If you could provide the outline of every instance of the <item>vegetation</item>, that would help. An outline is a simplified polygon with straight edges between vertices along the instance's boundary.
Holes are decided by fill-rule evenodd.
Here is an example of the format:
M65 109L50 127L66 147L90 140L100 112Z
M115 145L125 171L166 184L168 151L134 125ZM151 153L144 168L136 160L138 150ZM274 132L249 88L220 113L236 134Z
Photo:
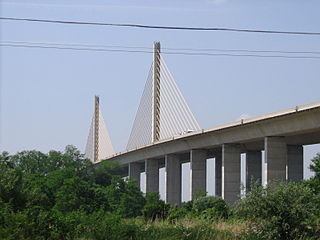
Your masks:
M63 239L69 240L140 239L240 239L320 239L320 153L312 161L311 170L315 173L315 177L301 183L278 183L266 188L257 185L252 187L252 191L231 210L222 198L200 195L196 200L185 203L178 207L167 204L161 200L158 193L148 193L145 197L140 191L138 186L132 180L125 180L118 174L121 169L119 165L106 161L94 166L80 154L78 150L71 146L67 146L64 152L51 151L47 154L35 151L26 151L11 155L5 152L0 155L0 239L9 240L13 239L17 240L22 239L48 240Z

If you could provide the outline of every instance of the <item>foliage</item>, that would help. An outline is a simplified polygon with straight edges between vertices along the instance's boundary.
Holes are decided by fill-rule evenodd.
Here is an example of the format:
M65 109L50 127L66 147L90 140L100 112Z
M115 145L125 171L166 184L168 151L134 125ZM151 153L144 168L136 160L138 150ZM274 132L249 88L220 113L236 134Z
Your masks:
M180 219L186 217L189 213L190 215L190 210L189 212L186 208L182 207L180 208L176 207L172 207L169 211L168 216L168 221L172 223L175 222Z
M312 162L312 164L310 166L310 170L315 173L314 177L313 177L307 181L306 182L307 185L315 191L315 193L320 194L320 153L316 153L318 154L311 160Z
M315 195L310 188L302 184L290 183L277 183L265 188L255 185L246 197L239 202L236 212L237 216L244 219L255 222L262 232L261 234L267 239L299 239L305 237L319 235L319 230L316 225L320 215L320 195Z
M165 203L164 201L160 199L160 196L158 192L152 192L146 194L146 203L143 209L142 208L142 213L146 221L155 221L156 219L161 220L165 219L168 215L169 209L170 209L170 205Z
M182 208L184 208L189 211L192 211L193 207L193 200L187 202L183 202L181 205Z
M138 186L130 181L124 181L121 177L114 174L119 172L120 165L106 161L100 164L93 165L89 160L84 158L77 149L71 146L67 146L64 152L51 151L47 154L36 151L24 151L11 156L7 153L1 153L0 158L0 224L0 239L74 239L78 232L82 237L86 231L94 235L99 229L103 231L103 225L109 223L109 230L111 224L122 217L133 217L141 215L141 210L145 204L145 200ZM100 222L100 227L89 225L89 220ZM84 232L79 231L86 228Z
M207 218L213 219L226 218L228 217L229 213L229 208L225 201L221 198L216 196L207 196L205 197L201 197L193 201L193 209L196 213L201 214Z
M320 177L320 153L316 153L318 154L311 160L312 162L311 167L310 165L310 170L314 172L315 173L315 177Z
M311 169L316 174L313 178L300 184L291 183L287 184L274 184L266 188L254 186L245 199L239 201L235 209L230 210L227 204L220 197L206 197L200 192L195 200L172 207L160 199L159 193L147 193L145 198L136 183L130 180L124 180L120 175L122 168L118 163L105 161L94 165L72 146L67 146L64 152L51 151L47 154L36 151L24 151L11 156L5 152L0 155L0 239L9 240L61 240L90 240L111 239L115 240L174 239L320 239L320 153L313 159Z
M133 217L141 215L141 211L145 204L145 200L140 191L139 186L135 184L135 182L130 180L126 182L118 176L113 178L111 183L106 189L109 203L112 211L124 217Z
M207 196L207 192L203 190L196 190L193 194L192 199L197 199L202 197L206 197Z

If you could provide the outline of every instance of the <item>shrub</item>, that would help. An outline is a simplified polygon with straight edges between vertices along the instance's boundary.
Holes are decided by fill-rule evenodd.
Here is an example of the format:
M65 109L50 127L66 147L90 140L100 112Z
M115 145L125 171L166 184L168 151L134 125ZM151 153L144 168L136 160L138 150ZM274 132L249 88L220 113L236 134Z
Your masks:
M181 204L181 208L183 208L187 210L188 211L192 211L193 209L193 201L191 200L192 201L184 202Z
M141 230L137 239L142 240L151 240L149 239L158 240L202 240L221 239L228 240L235 239L233 235L230 231L225 230L221 231L202 221L200 222L193 222L187 225L179 222L175 224L157 223L152 224L148 225L142 231Z
M319 218L320 206L320 196L313 193L311 189L303 184L291 183L287 184L281 183L274 183L265 188L258 186L253 186L252 191L248 194L246 198L239 201L238 206L235 213L238 217L246 219L252 222L256 222L262 230L262 235L267 239L299 239L310 236L320 236L319 230L315 224Z
M201 197L193 201L193 210L198 214L204 214L205 217L217 219L218 218L227 218L229 214L229 208L225 201L221 198L216 196L209 196L205 197Z
M177 220L186 216L189 212L186 208L172 208L169 210L168 217L168 221L171 223L175 222Z
M76 228L76 232L75 236L76 236L80 239L85 238L83 239L102 240L113 240L134 239L137 234L139 226L133 223L125 221L118 215L113 214L102 211L98 211L91 214L81 214L80 212L78 216L80 219L79 223Z
M161 200L157 203L150 204L146 204L142 211L145 220L148 220L153 221L157 219L162 220L167 218L168 212L170 208L170 205L165 203L165 202Z
M168 216L169 208L170 210L170 205L165 203L164 201L160 199L159 193L155 192L151 192L153 193L147 193L146 196L146 204L142 210L142 213L146 221L153 221L157 219L163 220L164 219Z

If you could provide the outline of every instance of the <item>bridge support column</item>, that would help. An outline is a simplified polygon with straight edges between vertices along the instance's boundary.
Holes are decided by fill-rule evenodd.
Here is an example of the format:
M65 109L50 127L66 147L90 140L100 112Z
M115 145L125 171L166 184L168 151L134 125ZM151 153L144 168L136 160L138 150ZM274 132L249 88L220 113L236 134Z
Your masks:
M221 153L216 155L215 156L215 196L222 196L221 187L222 189L222 157Z
M287 148L286 143L284 137L265 137L265 161L267 165L266 170L267 168L266 179L268 184L273 181L275 180L286 181L286 176L287 154Z
M165 162L166 182L166 196L165 198L167 203L169 203L173 205L180 205L181 201L181 165L179 157L176 155L171 154L165 156Z
M133 162L134 163L129 163L128 169L129 173L128 175L130 179L134 179L135 180L137 185L140 186L140 179L141 167L141 163Z
M207 151L205 150L191 150L190 153L190 166L191 192L191 198L192 200L196 198L198 194L206 194L206 169Z
M299 145L288 145L287 148L287 165L288 177L288 181L298 182L302 180L303 178L303 146Z
M246 190L248 193L251 189L251 184L252 180L254 182L258 181L260 185L262 182L262 156L261 151L248 151L246 154Z
M222 149L222 197L228 204L232 205L235 201L239 199L240 194L241 170L241 161L240 156L241 152L240 145L236 144L223 144Z
M158 160L154 159L149 159L145 160L145 165L146 183L146 193L151 192L159 192L159 165Z

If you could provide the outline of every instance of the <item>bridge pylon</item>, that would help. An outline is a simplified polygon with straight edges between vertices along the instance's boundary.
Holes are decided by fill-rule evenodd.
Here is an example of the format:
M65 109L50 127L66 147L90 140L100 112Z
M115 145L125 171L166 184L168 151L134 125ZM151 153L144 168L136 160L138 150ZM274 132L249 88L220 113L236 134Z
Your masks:
M100 162L100 161L109 157L114 154L114 150L110 139L109 134L104 121L100 107L100 100L99 96L94 96L94 112L92 120L88 138L85 151L85 157L89 159L94 163Z
M155 42L154 45L153 60L140 102L133 125L127 146L127 149L132 149L165 139L171 138L178 135L182 135L192 131L196 131L201 129L185 100L165 62L163 56L161 55L160 42Z

